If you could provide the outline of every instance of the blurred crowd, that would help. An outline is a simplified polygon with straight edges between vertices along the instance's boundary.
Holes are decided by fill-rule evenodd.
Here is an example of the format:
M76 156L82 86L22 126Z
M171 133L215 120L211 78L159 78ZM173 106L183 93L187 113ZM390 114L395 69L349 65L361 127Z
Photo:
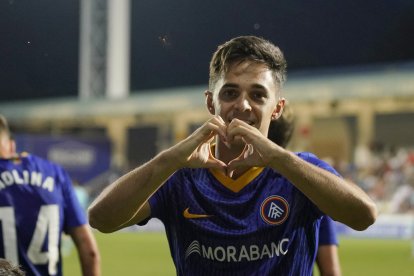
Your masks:
M397 148L387 147L381 144L373 144L369 147L356 148L355 152L354 163L350 164L344 163L334 165L343 177L351 180L359 185L364 190L376 201L380 213L410 213L414 214L414 148Z

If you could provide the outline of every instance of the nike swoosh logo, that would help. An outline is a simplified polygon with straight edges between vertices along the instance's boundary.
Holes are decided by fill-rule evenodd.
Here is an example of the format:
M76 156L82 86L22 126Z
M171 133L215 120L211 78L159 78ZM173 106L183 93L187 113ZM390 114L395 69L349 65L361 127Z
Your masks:
M211 215L201 214L194 214L189 212L189 208L186 208L183 212L183 214L184 218L189 219L195 219L211 217Z

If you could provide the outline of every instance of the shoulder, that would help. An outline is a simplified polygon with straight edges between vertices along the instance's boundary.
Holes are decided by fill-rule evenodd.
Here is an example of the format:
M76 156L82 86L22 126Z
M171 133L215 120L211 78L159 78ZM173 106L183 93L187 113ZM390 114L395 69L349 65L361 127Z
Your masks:
M55 169L59 169L59 170L63 169L60 165L54 162L47 159L43 158L42 157L26 153L26 155L23 155L22 153L22 158L25 158L31 162L44 165Z
M48 175L56 177L62 180L63 181L69 177L65 169L60 165L56 163L46 159L39 156L34 155L30 154L26 154L24 157L22 154L22 162L26 163L25 167L30 170L37 170Z
M180 191L186 187L205 182L208 174L208 170L199 168L184 168L178 170L172 175L168 179L162 187L161 189L167 192L171 192L172 190L176 190Z
M304 160L305 160L312 163L317 163L324 162L320 159L314 154L310 152L297 152L296 155Z
M316 166L331 172L337 175L339 175L337 171L328 163L319 158L314 154L309 152L297 152L296 155L306 161Z

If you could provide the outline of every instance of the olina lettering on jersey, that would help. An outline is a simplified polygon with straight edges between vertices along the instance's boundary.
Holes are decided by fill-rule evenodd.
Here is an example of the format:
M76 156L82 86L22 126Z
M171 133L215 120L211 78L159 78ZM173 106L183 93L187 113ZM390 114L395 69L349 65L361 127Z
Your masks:
M16 184L23 185L29 185L40 187L51 192L54 190L55 182L53 178L49 176L44 178L41 172L23 170L20 175L16 169L11 171L3 171L0 176L0 190L12 185Z

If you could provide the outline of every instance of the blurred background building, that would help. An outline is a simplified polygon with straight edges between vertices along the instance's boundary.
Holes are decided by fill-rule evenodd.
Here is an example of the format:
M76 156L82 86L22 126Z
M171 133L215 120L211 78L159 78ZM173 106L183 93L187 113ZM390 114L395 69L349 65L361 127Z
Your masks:
M28 1L9 0L0 2L0 25L2 36L0 43L0 112L9 118L20 150L32 152L59 162L83 185L90 187L92 195L119 174L146 161L158 152L184 138L209 117L204 104L203 92L207 89L209 60L218 45L234 36L251 34L265 37L279 45L284 52L288 62L288 80L283 92L296 116L296 131L289 146L293 150L311 151L330 162L345 176L356 182L375 198L384 212L414 213L414 22L414 2L406 0L382 1L264 1L209 0L152 1L102 0L66 1L46 0Z

